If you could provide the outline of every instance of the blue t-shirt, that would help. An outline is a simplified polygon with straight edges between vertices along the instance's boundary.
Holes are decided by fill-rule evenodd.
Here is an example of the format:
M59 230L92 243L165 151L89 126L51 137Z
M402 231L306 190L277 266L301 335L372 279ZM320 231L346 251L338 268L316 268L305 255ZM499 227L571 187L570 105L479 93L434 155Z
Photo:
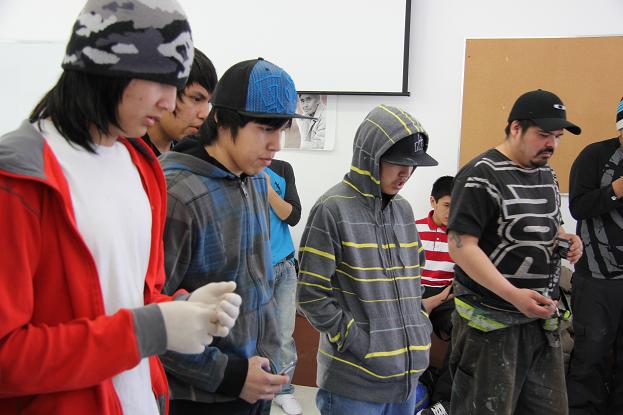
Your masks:
M289 226L294 226L299 221L301 208L299 199L296 189L292 167L286 162L279 160L273 160L271 166L265 169L270 178L270 184L277 194L284 200L292 205L292 213L284 220L280 219L275 213L271 206L270 211L270 239L272 254L272 262L273 266L281 261L289 255L294 253L294 244L290 233Z

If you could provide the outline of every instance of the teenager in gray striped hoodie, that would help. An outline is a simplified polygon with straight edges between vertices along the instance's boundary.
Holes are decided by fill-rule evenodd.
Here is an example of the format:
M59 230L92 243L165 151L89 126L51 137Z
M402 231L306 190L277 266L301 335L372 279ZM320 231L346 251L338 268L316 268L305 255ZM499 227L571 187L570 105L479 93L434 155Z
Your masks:
M428 135L416 119L401 109L380 105L366 116L355 136L351 168L342 181L325 193L312 208L301 242L299 283L297 293L298 306L315 328L321 332L318 354L317 382L319 387L317 404L322 414L414 414L417 402L415 392L419 376L427 368L431 337L431 324L422 306L420 272L425 259L411 207L408 201L398 195L417 166L434 166L438 163L427 153Z

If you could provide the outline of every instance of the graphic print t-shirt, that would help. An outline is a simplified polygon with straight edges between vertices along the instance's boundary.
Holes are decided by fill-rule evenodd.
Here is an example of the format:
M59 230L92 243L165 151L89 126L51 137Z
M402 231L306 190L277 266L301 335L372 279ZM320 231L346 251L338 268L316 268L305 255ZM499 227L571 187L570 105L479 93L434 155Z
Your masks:
M448 229L460 233L478 237L480 247L504 277L516 287L534 289L543 293L551 282L550 275L554 274L552 255L555 238L561 223L560 198L557 180L551 167L523 168L495 149L491 149L476 158L461 169L455 180ZM510 309L514 307L474 281L457 264L455 279L468 288L483 296L488 303L494 306Z

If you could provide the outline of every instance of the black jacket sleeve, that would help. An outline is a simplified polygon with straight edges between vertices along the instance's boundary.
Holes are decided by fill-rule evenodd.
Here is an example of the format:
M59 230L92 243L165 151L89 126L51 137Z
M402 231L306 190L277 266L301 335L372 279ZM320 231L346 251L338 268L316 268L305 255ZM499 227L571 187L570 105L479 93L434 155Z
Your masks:
M615 197L611 182L623 175L623 170L617 165L611 165L610 157L617 147L611 149L613 143L610 141L595 143L588 146L580 153L572 165L570 172L569 187L569 204L571 215L577 220L600 216L614 209L623 205L620 200ZM602 177L607 170L611 170L612 178L607 184L601 185Z
M286 191L284 197L285 201L292 205L292 210L289 216L284 221L290 226L295 226L300 221L301 213L301 205L295 182L295 178L292 166L288 163L284 161L283 166L284 166L282 174L286 182Z

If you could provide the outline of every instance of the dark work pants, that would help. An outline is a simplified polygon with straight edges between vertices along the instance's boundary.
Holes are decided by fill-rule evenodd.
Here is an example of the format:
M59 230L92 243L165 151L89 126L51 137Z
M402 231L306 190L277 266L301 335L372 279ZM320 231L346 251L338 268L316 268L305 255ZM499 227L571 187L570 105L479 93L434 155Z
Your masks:
M449 402L451 398L452 384L452 378L451 373L449 367L449 359L451 354L452 346L449 342L445 358L442 365L439 371L439 376L435 384L431 397L430 402L433 403L441 401L445 401Z
M569 364L567 379L570 413L574 415L602 414L623 414L623 280L600 280L575 272L572 282L572 304L575 341Z
M568 415L568 407L565 383L562 348L549 346L540 321L510 327L485 333L468 326L468 322L454 312L453 316L452 351L450 359L450 368L453 378L450 414L455 415Z
M452 314L454 311L454 300L449 300L442 303L431 312L429 317L435 333L441 340L448 341L452 333ZM448 365L452 344L448 342L448 349L444 358L441 366L437 372L437 379L432 388L430 402L433 403L441 401L450 401L450 395L452 391L452 379ZM422 298L427 298L438 294L447 287L427 287Z
M442 340L449 340L452 330L452 315L454 311L454 301L450 300L442 304L433 310L430 315L430 319L434 330ZM449 358L452 348L450 341L442 365L438 372L438 378L434 386L431 398L431 403L442 401L450 401L451 397L452 380L449 368Z

